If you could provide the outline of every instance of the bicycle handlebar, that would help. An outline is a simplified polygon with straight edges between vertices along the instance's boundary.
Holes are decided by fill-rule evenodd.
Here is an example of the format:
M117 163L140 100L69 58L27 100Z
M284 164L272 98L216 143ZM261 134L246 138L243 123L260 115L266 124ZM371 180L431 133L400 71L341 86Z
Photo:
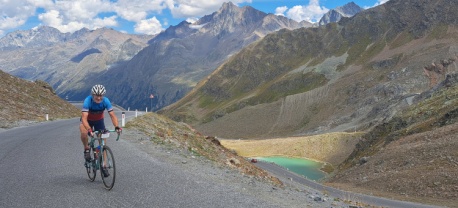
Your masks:
M119 132L116 140L117 142L119 140L121 132ZM102 133L98 131L94 131L93 134L96 135L99 133ZM106 130L109 132L116 132L116 130Z

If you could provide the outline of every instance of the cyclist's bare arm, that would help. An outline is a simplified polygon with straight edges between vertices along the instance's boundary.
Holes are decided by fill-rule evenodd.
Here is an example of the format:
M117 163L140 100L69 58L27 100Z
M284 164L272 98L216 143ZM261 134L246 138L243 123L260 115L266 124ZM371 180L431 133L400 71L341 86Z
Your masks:
M109 116L110 116L114 127L118 127L118 120L114 112L115 111L111 111L109 112Z

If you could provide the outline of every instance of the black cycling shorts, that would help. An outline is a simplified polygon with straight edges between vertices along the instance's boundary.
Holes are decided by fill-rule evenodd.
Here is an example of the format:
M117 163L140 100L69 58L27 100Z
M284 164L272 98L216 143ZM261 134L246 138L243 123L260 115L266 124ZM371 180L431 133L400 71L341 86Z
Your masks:
M92 129L94 130L92 131L98 131L100 132L105 130L106 128L105 129L104 119L102 118L103 119L94 121L88 120L88 123L91 128ZM81 118L80 119L81 121Z

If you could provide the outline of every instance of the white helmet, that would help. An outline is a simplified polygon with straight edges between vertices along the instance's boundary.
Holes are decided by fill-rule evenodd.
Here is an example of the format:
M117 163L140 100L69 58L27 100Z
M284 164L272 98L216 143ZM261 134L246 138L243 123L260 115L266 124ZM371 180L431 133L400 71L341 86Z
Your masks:
M93 86L91 92L93 93L91 94L100 95L104 95L106 92L105 87L102 85L98 84Z

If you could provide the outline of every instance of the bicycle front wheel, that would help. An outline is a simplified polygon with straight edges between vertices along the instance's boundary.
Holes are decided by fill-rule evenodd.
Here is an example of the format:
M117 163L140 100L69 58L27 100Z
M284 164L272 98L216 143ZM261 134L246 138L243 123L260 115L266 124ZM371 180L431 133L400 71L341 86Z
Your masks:
M95 156L94 152L92 148L90 148L90 150L91 160L85 162L85 166L87 171L87 175L88 175L90 181L94 181L96 177L97 170L96 163Z
M111 190L113 187L115 182L116 172L115 160L112 151L108 146L104 146L103 149L103 154L100 154L99 158L99 162L101 169L101 177L104 185L107 190Z

